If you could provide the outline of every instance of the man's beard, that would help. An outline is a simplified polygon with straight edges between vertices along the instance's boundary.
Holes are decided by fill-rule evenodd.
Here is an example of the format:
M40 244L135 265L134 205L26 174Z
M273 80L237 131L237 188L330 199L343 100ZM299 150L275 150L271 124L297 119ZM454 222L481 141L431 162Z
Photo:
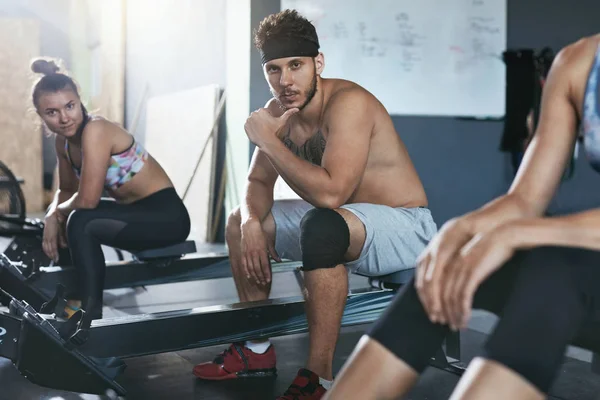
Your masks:
M301 110L308 105L309 102L313 99L316 94L317 90L317 80L316 67L315 69L313 79L310 86L309 90L307 92L307 97L303 104L297 108L297 109ZM285 110L288 109L282 103L279 99L279 97L275 95L276 94L272 92L272 93L280 107Z

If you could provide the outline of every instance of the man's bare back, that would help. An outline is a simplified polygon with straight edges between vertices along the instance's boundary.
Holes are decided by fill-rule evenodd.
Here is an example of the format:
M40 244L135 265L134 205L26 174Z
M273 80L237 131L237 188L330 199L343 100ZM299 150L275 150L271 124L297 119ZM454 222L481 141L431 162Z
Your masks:
M394 126L391 118L382 104L373 95L357 84L346 80L321 78L319 90L323 92L323 103L320 121L315 121L315 126L305 126L295 123L294 118L290 118L285 134L296 147L301 148L308 141L320 132L327 143L330 122L335 119L345 118L344 114L332 112L330 105L345 96L360 96L369 108L365 114L369 116L371 129L363 131L358 131L354 134L370 136L367 161L360 182L345 204L354 203L369 203L385 205L392 207L410 207L427 206L427 198L423 187L408 153ZM275 101L270 101L267 108L274 116L279 117L286 111ZM324 151L326 156L327 150L327 144Z

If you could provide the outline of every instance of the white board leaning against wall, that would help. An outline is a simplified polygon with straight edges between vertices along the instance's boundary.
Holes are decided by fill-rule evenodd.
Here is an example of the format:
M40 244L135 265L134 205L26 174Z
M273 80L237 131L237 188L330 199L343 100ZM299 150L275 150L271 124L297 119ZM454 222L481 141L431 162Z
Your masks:
M192 177L194 169L204 147L209 142L201 162L184 201L189 212L192 224L190 239L206 243L211 222L214 179L215 158L216 158L214 142L211 135L215 120L215 115L220 93L219 85L208 85L202 87L149 98L147 106L145 145L150 154L160 163L171 179L178 194L182 197Z

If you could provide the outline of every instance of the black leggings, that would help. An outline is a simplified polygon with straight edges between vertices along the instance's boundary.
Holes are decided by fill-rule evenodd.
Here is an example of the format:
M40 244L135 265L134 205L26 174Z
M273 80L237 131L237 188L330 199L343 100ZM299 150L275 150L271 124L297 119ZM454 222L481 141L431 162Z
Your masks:
M480 285L474 297L474 308L485 309L498 315L501 319L485 344L483 357L499 362L519 374L543 392L547 393L561 365L567 346L577 335L584 323L597 320L600 309L600 252L572 248L542 247L536 249L518 252L511 260ZM419 299L413 281L402 289L381 317L372 327L368 334L421 374L449 331L447 325L435 324L430 321Z
M82 300L82 307L94 319L102 317L102 298L105 274L105 261L101 245L105 245L129 251L137 251L168 246L180 242L185 241L190 231L190 219L186 208L174 188L167 188L131 204L120 204L110 199L102 199L95 209L79 209L72 212L67 220L67 236L73 264L77 273L77 287L69 289L68 297Z

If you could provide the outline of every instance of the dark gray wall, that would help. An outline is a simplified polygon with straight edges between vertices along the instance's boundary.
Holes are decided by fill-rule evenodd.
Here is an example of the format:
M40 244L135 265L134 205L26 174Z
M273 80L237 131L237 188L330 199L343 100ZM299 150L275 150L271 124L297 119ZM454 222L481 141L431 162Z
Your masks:
M250 109L253 110L264 106L267 101L271 98L271 95L263 73L260 55L253 44L251 47L250 70ZM260 22L268 15L280 11L280 0L251 0L251 31L255 30Z
M65 62L65 65L68 69L70 65L70 55L68 31L69 5L68 0L0 0L0 18L30 18L40 20L40 38L41 56L60 58ZM47 137L43 136L43 162L44 172L51 174L56 163L54 148L54 141L53 137ZM22 68L30 68L27 64Z
M462 214L482 205L507 190L512 180L512 173L508 156L498 150L504 122L464 120L449 118L393 116L393 120L398 132L406 144L426 189L434 216L439 225L453 217ZM508 0L508 48L529 48L540 49L545 46L550 46L556 51L578 38L600 31L600 2L596 0L581 0L574 3L568 0ZM560 213L573 211L600 205L600 177L593 173L580 153L574 178L562 185L551 207L551 212ZM263 106L270 96L267 85L263 77L257 52L253 50L252 57L250 105L252 109ZM279 0L252 0L252 29L264 16L279 10Z
M126 60L126 109L125 126L130 127L137 107L143 95L145 84L149 87L148 96L155 96L215 83L224 87L226 78L225 57L225 25L226 2L206 0L151 0L127 0ZM135 134L137 138L143 140L145 132L145 108L143 108Z

